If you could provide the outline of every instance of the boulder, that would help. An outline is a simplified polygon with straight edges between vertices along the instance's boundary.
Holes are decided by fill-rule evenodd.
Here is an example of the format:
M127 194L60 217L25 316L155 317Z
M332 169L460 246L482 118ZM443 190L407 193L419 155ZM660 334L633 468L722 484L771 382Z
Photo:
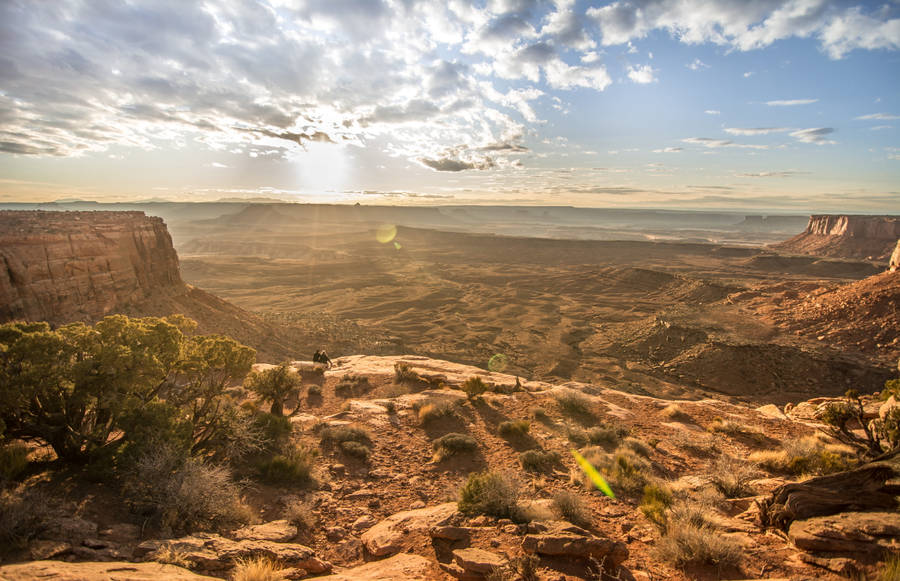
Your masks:
M806 551L842 553L859 553L877 555L890 547L900 536L900 513L885 511L881 512L848 512L793 521L787 533L797 547Z
M435 568L430 560L414 554L403 553L388 558L345 570L339 573L319 578L325 581L429 581L435 579Z
M254 540L280 542L287 542L295 538L298 532L297 527L293 526L286 520L277 520L266 523L244 527L235 531L233 535L236 539L243 540Z
M900 408L900 401L898 401L894 395L891 395L886 401L881 404L878 410L878 417L883 420L890 413L895 409Z
M260 540L231 540L215 534L200 533L178 539L145 541L136 548L134 553L136 558L143 557L147 560L153 560L157 552L168 547L180 553L193 564L193 568L211 571L220 571L233 567L236 560L260 556L275 560L288 567L301 568L311 573L323 573L331 570L331 564L318 558L313 550L306 546L294 543L282 543Z
M41 538L50 540L67 541L75 544L79 544L86 538L96 538L98 535L98 524L78 517L59 517L48 520L45 525L41 534Z
M361 539L369 553L376 557L387 556L402 551L404 540L408 535L418 533L426 533L433 527L449 524L451 519L457 512L457 506L456 502L451 502L415 510L403 511L390 516L375 525L363 534Z
M467 548L463 549L457 549L453 551L454 562L468 573L484 575L490 574L496 569L502 568L505 564L505 559L494 553L482 549L474 548Z
M616 567L625 561L628 556L628 549L624 543L595 536L577 527L571 526L566 527L554 526L546 532L537 534L529 534L524 537L522 544L523 550L528 553L550 556L560 556L580 558L585 559L592 558L605 563L609 567Z
M216 578L200 575L180 567L157 563L108 562L102 563L87 562L73 563L57 561L36 561L32 562L0 566L0 579L7 581L43 581L50 579L57 581L189 581L216 580Z

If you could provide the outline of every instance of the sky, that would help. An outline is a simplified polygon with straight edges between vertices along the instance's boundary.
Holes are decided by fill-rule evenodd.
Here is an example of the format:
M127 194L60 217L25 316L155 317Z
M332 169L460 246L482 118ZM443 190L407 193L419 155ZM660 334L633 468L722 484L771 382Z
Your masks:
M900 0L865 2L818 0L623 0L612 2L569 0L264 0L195 2L180 0L5 0L0 3L0 202L67 199L199 201L262 197L305 202L393 204L503 204L802 212L900 213Z

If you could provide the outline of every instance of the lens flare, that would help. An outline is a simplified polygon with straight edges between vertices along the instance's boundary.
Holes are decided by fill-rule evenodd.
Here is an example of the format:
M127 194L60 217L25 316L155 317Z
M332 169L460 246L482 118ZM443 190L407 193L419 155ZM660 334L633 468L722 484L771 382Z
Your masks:
M380 243L385 244L392 242L396 236L397 232L397 227L392 224L383 224L378 227L376 231L376 238Z
M579 466L585 473L596 487L609 497L615 500L615 496L612 490L605 480L599 473L581 454L574 450L570 450Z
M488 369L493 372L504 372L508 365L508 357L504 354L499 353L492 356L489 360L488 365Z

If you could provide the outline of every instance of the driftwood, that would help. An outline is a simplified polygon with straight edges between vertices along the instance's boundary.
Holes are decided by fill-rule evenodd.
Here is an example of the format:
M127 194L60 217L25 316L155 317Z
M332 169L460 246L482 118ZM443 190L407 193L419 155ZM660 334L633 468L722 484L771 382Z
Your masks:
M787 530L791 522L817 516L829 515L847 511L860 511L881 509L894 510L897 506L896 496L900 494L900 486L885 484L888 480L897 476L896 470L888 464L869 464L861 468L815 478L802 482L786 484L776 489L770 497L758 502L760 519L764 526Z

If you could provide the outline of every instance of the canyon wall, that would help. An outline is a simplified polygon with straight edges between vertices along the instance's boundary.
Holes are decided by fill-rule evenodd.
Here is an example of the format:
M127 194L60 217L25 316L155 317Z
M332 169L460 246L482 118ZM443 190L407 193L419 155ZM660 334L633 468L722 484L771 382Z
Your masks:
M831 257L876 260L887 260L900 237L900 216L812 215L809 220L806 231L784 242L771 246L776 250L787 253L806 254Z
M99 317L157 293L177 293L185 290L178 268L178 260L163 219L145 216L143 212L84 212L2 211L0 215L0 320L19 319L56 321L87 320Z

